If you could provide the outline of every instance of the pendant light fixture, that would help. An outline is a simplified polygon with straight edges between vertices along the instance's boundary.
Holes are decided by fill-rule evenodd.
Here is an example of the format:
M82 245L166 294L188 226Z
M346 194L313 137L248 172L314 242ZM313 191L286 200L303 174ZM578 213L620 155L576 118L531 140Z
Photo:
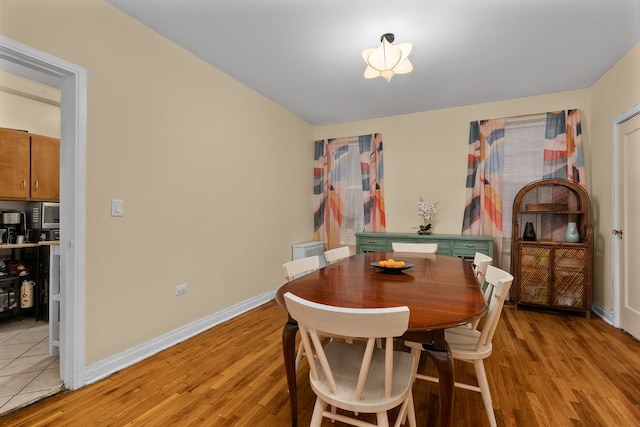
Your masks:
M412 49L412 43L403 43L396 46L392 44L395 38L393 33L388 33L381 36L381 45L376 48L365 49L362 53L363 59L368 64L363 77L368 79L378 77L384 77L388 82L396 74L404 74L412 71L413 67L408 57Z

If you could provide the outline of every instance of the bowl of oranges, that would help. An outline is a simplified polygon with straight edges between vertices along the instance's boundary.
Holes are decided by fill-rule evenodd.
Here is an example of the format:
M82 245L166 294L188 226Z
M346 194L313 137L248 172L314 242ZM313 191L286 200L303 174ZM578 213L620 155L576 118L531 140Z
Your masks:
M402 261L400 260L388 259L386 260L382 260L371 263L371 265L377 268L381 269L385 272L397 273L412 267L415 265L409 262Z

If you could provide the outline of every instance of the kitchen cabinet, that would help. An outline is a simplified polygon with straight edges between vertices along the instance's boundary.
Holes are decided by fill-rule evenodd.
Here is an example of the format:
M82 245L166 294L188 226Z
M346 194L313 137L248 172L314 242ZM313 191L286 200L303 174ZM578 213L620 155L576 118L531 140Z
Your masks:
M469 260L473 260L476 252L480 252L493 258L493 237L487 236L437 235L439 234L424 235L420 235L416 233L384 233L362 232L356 234L356 253L371 252L392 252L392 242L427 243L438 243L438 254L449 255L455 256Z
M0 199L9 200L22 200L59 201L60 173L60 144L59 139L6 128L0 128Z
M8 129L0 128L0 198L7 199L28 199L30 196L30 156L31 138L29 133Z
M590 221L590 204L588 195L582 187L568 180L548 179L531 183L522 188L515 197L513 208L512 261L511 269L514 276L514 282L511 289L511 297L515 307L522 306L535 307L553 311L583 313L589 319L592 300L593 233ZM569 223L576 223L579 235L579 242L566 242L566 232ZM527 223L531 223L536 235L535 240L523 240L524 228Z
M34 200L45 201L58 201L60 192L60 143L59 139L40 135L31 134L31 158L30 156L31 181L30 198Z

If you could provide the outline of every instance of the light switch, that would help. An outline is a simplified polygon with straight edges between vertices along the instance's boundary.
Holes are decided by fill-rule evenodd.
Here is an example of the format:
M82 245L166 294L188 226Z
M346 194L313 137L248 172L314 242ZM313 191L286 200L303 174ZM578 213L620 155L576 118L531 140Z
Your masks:
M112 199L111 204L111 216L114 217L122 217L123 215L123 200Z

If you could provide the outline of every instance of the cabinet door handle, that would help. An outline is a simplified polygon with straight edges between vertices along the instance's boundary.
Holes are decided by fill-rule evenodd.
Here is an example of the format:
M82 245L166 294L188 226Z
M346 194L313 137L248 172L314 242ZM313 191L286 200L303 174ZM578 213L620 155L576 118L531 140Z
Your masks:
M34 183L34 190L37 190L39 186L39 180L35 180Z
M22 187L22 189L26 189L26 180L23 180Z
M466 243L465 246L469 248L475 248L476 246L477 245L473 244Z

